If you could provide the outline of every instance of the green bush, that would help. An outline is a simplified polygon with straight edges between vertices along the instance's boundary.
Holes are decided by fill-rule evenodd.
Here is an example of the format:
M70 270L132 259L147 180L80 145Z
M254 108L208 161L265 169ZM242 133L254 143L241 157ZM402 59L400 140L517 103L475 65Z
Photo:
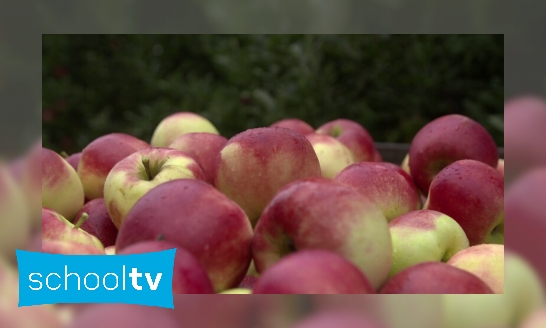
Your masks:
M367 128L376 141L409 143L416 132L425 124L436 117L450 113L460 113L469 116L483 124L491 133L499 146L503 146L503 82L504 48L503 35L184 35L44 35L43 41L43 146L59 151L77 152L98 136L113 132L125 132L149 142L155 126L168 114L178 111L193 111L206 117L228 138L245 129L269 125L282 118L298 117L317 127L332 119L343 117L357 121Z

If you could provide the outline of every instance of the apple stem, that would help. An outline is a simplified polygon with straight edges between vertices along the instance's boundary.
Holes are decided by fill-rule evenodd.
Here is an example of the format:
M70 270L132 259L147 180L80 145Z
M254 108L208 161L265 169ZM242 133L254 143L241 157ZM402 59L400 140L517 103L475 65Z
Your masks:
M69 157L69 156L65 151L61 151L60 153L61 157L63 157L65 159Z
M75 229L79 229L84 222L89 218L89 216L88 214L84 212L77 221L75 225L74 226Z
M144 166L147 177L150 180L154 179L153 178L150 167L150 162L149 158L144 158L143 157L142 162Z
M156 241L163 241L165 238L163 234L158 234L156 237Z

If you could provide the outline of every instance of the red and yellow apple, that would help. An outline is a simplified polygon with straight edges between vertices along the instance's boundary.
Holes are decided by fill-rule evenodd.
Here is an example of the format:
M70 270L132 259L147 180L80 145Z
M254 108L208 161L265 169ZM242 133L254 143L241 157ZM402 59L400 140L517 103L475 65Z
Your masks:
M332 178L348 166L356 162L355 161L351 152L348 148L335 138L324 134L313 133L306 135L306 137L313 147L318 158L321 169L322 176L326 178Z
M83 230L96 237L100 240L104 247L108 247L114 245L117 237L118 230L112 221L108 212L103 198L97 198L86 203L79 211L76 216L77 218L81 217L85 212L89 217L81 224L80 228Z
M329 135L337 139L347 147L352 152L355 162L359 162L374 161L378 159L377 154L378 154L372 137L369 133L363 126L356 122L348 119L337 119L326 123L319 127L316 131L316 133Z
M313 127L304 121L300 119L296 118L287 118L278 121L272 124L271 127L279 127L288 128L296 131L304 135L310 134L315 132Z
M220 133L213 124L206 118L198 114L190 112L177 112L165 117L156 127L153 133L150 144L154 147L167 147L178 137L187 133L200 132L204 132L216 134Z

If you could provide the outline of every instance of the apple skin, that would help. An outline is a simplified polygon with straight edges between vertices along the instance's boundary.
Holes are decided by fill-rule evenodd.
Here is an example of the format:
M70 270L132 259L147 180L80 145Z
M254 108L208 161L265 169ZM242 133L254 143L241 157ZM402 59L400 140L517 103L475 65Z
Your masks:
M460 160L451 164L438 173L431 184L429 193L424 208L441 212L455 219L464 230L470 242L470 246L486 243L504 244L504 178L495 168L481 162L473 160Z
M69 254L78 255L105 255L104 250L101 250L97 247L87 244L75 243L77 242L62 240L42 240L41 252L44 253L58 254L71 255Z
M104 200L111 219L115 226L119 229L125 217L129 211L139 199L151 189L165 182L177 179L193 178L203 180L205 179L205 174L199 164L186 153L176 150L168 148L155 148L151 147L136 152L119 161L110 171L104 183ZM147 173L143 164L145 159L149 160L150 174Z
M526 318L524 322L518 327L521 328L542 328L546 327L546 307L543 307L542 309L533 313L530 317Z
M216 293L230 288L237 287L244 277L251 259L251 245L253 233L250 222L244 212L239 206L209 184L203 181L192 179L177 179L159 185L152 189L139 200L128 213L119 231L116 246L117 253L130 245L140 241L152 240L162 235L163 240L171 242L188 250L198 258L206 270L213 284Z
M544 261L544 254L546 254L546 245L543 238L546 234L546 219L545 219L546 207L546 167L542 167L529 170L518 177L508 188L506 192L504 206L510 233L506 237L506 243L511 249L524 257L533 267L541 278L543 284L546 285L546 261Z
M80 152L76 153L75 153L65 158L65 162L66 161L73 167L75 171L77 171L80 159L81 159L82 153Z
M418 188L427 196L430 185L435 176L444 168L455 161L466 159L470 159L482 162L494 168L498 165L499 153L494 140L487 130L479 123L465 116L457 114L453 114L440 117L428 123L417 132L411 143L409 151L409 165L411 174Z
M54 240L67 241L92 246L98 249L99 251L104 252L104 247L98 238L77 227L58 213L50 209L42 208L42 241L47 240Z
M316 133L329 135L337 139L347 147L351 151L356 162L364 162L377 160L376 148L372 137L364 127L358 123L354 121L342 118L331 121L324 124L317 129Z
M492 244L480 244L461 250L450 258L446 263L472 273L480 278L487 283L494 293L499 294L504 294L504 245Z
M81 229L98 238L104 247L114 246L116 241L118 230L112 221L108 212L103 198L97 198L86 203L79 211L76 216L76 218L81 217L83 213L87 213L88 219L83 222L80 227Z
M261 274L288 253L305 249L316 248L336 252L351 261L362 270L375 289L386 280L392 261L392 245L387 220L377 205L353 187L328 179L319 177L299 180L292 183L280 190L264 211L255 228L252 246L253 258L257 272Z
M181 328L182 326L176 321L173 310L163 308L142 306L129 304L92 304L76 314L74 318L67 328L117 328L121 327L142 328L154 327L169 328Z
M403 175L391 167L382 163L366 162L360 162L349 166L335 176L334 180L351 186L356 188L379 206L388 221L394 218L414 210L418 210L421 206L419 194L417 189L414 184Z
M296 131L304 135L311 134L315 132L314 128L303 120L296 118L288 118L277 121L270 126L272 127L281 127L291 129Z
M387 327L379 322L359 313L340 309L335 310L325 310L318 312L312 313L298 322L293 328L329 328L333 327L354 328L383 328Z
M31 236L31 219L27 204L22 191L20 187L10 173L4 163L0 162L0 257L4 257L13 262L16 258L16 254L15 249L22 249L27 243Z
M165 117L155 128L150 144L154 147L167 147L178 137L186 133L203 132L218 134L220 133L213 124L209 120L202 116L191 112L177 112Z
M79 162L77 171L83 186L85 197L90 200L97 198L103 198L104 183L111 169L121 160L139 150L149 148L149 144L139 139L127 134L121 133L112 133L100 137L94 140L84 148Z
M403 270L391 278L383 285L379 291L380 294L493 294L491 288L482 280L474 274L447 264L442 262L422 262L409 267Z
M440 212L428 210L416 210L400 216L389 222L389 226L393 247L393 262L389 275L390 278L407 268L419 263L436 261L441 262L447 262L452 256L469 247L469 242L465 233L458 223L450 217Z
M76 172L70 164L63 159L58 153L46 148L42 148L42 207L47 207L56 211L73 223L75 216L78 211L84 204L84 192L82 184Z
M278 127L265 127L246 130L232 137L220 153L217 160L217 167L214 185L243 209L254 227L257 220L266 206L280 189L292 181L304 178L321 176L321 170L318 158L311 144L302 134L290 129Z
M164 250L176 249L173 269L172 288L173 294L213 294L214 292L212 284L208 276L206 271L197 258L191 253L185 249L180 247L173 243L159 240L153 240L149 241L144 241L133 244L125 248L116 255L140 254L144 253L166 251Z
M356 162L355 161L351 152L345 145L333 137L323 134L313 133L306 135L306 137L313 147L318 158L321 169L322 176L326 178L332 178L348 166Z
M263 272L253 287L253 294L373 294L376 292L366 277L357 266L342 256L330 251L315 249L304 249L287 255Z
M258 278L255 276L250 275L246 275L239 285L238 287L241 288L245 288L252 289Z
M213 184L216 167L216 160L219 153L228 141L228 139L220 135L211 133L201 132L203 133L187 133L176 138L168 147L174 149L185 152L195 160L202 168L206 176L205 180L211 184Z

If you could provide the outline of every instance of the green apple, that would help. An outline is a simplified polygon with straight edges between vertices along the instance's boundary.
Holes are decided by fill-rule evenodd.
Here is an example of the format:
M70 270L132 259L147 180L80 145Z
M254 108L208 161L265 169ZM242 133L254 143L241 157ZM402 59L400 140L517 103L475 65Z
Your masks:
M403 270L413 265L424 262L436 261L446 262L454 255L460 251L469 247L469 241L459 224L452 218L440 212L428 210L416 210L400 216L389 222L389 226L393 247L393 262L388 276L391 277Z
M219 132L213 124L209 120L202 116L191 112L177 112L166 117L158 124L154 131L150 144L154 147L167 147L178 137L186 133L199 132L205 132L219 134Z
M351 152L345 145L333 137L325 134L312 133L312 134L305 135L313 147L318 158L321 169L322 176L326 178L332 178L345 168L355 162L355 161Z

